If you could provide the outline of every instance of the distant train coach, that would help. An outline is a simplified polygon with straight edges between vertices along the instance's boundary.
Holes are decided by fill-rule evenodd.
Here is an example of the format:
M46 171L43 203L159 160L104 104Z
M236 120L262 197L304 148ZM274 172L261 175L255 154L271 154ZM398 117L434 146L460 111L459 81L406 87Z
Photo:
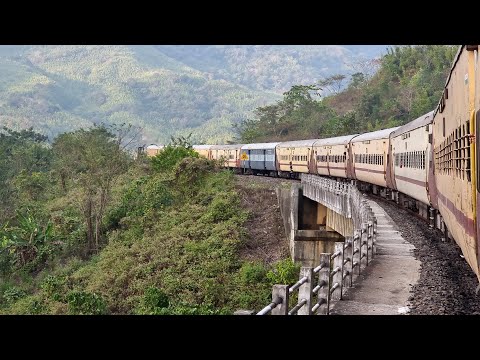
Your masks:
M161 145L152 144L146 147L146 152L148 156L154 156L158 154L158 153L165 147Z
M276 147L279 143L276 142L272 143L266 143L248 144L241 147L240 166L244 173L253 174L264 174L275 175L276 169Z

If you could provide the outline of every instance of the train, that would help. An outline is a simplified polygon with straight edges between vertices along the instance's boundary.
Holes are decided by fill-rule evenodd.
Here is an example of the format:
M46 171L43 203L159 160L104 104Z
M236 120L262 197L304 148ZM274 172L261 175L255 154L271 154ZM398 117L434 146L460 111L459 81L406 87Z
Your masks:
M442 230L445 237L453 239L459 246L465 259L480 281L479 255L480 226L477 221L480 188L478 159L479 139L475 135L480 129L480 64L478 45L461 45L457 51L440 99L435 109L402 126L365 133L330 138L251 144L207 145L193 145L195 150L207 158L222 161L225 166L245 174L298 178L301 173L314 174L354 183L363 191L368 191L396 202L415 211L432 225Z

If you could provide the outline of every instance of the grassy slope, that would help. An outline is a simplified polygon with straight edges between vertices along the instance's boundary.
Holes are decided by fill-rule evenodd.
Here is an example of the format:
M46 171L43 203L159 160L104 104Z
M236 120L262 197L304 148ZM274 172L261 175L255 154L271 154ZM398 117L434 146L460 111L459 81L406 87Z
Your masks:
M228 314L239 308L259 309L269 302L272 283L294 282L299 273L289 260L276 263L277 272L273 272L268 260L256 259L242 260L242 250L247 241L246 222L250 216L241 205L232 174L224 170L214 171L213 164L201 159L188 159L183 161L173 177L158 173L141 176L141 172L135 171L118 182L114 195L116 199L110 211L109 224L116 224L110 232L108 245L96 256L86 261L73 257L58 259L42 272L32 277L20 272L6 283L0 281L0 312L7 314L133 314ZM48 206L54 211L68 205L69 194L64 198L55 200ZM166 307L162 300L167 298L170 305Z

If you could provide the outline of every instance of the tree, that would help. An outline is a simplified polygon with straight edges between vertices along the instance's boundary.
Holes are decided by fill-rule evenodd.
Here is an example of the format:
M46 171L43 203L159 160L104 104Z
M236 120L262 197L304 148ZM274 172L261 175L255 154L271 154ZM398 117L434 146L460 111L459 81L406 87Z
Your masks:
M358 88L364 84L366 80L364 74L360 72L357 72L351 75L351 81L349 85L349 87L356 88Z
M80 130L58 136L53 143L54 167L60 179L62 188L67 191L70 184L78 184L82 191L82 197L79 202L84 215L87 232L87 251L98 251L102 241L102 225L106 207L110 199L110 192L112 184L116 177L126 171L130 162L130 159L118 140L117 136L103 125L86 130Z
M345 64L357 73L363 74L364 79L368 82L373 76L381 67L381 59L370 59L360 56L361 57L354 58Z
M336 74L331 76L324 79L320 79L317 84L322 88L326 88L330 93L337 94L342 90L343 82L345 80L346 76L341 74Z
M31 129L19 131L16 131L3 127L0 132L0 222L4 222L10 217L14 216L14 210L18 202L16 190L14 184L16 178L23 170L25 178L35 173L44 173L50 170L51 155L51 151L46 143L47 137L37 133Z

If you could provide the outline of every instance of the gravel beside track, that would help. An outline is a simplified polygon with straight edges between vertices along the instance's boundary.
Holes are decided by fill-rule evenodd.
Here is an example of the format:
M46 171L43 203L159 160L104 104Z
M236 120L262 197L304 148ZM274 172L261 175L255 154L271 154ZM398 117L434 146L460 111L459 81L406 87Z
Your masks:
M409 299L410 314L419 315L437 315L446 314L450 315L459 314L465 315L470 314L480 315L480 293L476 297L475 292L478 282L477 278L463 257L460 249L454 240L442 241L442 234L439 230L430 228L426 222L405 209L397 207L395 203L376 197L372 197L388 214L398 225L404 239L415 245L414 256L421 261L420 278L412 290L412 294Z

